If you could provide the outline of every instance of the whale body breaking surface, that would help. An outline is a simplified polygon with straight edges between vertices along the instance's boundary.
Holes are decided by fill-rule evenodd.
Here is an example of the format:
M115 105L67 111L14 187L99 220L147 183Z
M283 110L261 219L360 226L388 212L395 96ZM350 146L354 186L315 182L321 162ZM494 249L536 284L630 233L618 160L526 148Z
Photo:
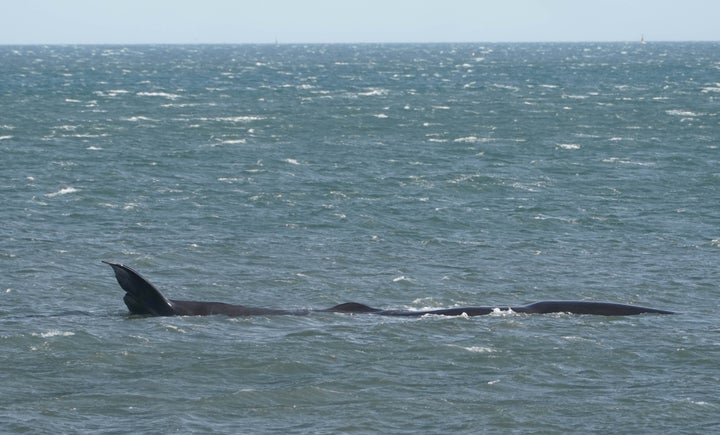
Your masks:
M498 307L484 306L455 307L445 309L423 310L391 310L374 308L364 304L353 302L348 302L324 309L304 310L292 310L250 307L219 302L176 300L168 299L152 284L135 270L123 264L102 261L112 267L119 285L126 293L123 299L131 314L154 316L199 316L216 315L239 316L266 315L305 315L315 312L359 314L363 313L388 316L416 316L433 315L456 316L475 316L486 315L499 311L510 311L518 313L538 314L562 313L613 316L622 316L644 314L675 314L671 311L619 303L563 300L559 301L543 301L521 306Z

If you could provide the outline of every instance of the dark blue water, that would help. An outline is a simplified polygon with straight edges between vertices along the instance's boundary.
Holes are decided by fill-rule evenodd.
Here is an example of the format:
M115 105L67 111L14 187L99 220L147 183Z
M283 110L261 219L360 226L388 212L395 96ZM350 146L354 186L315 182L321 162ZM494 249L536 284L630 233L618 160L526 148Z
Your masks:
M0 237L0 427L3 432L437 432L536 432L707 433L720 428L718 291L720 248L720 47L717 43L585 44L528 44L0 47L0 192L2 199ZM300 317L128 318L119 286L102 259L119 261L135 267L172 298L222 301L274 308L320 308L351 300L383 308L421 309L470 305L519 305L545 299L608 300L680 311L681 315L618 317L500 314L483 317L399 319L329 314Z

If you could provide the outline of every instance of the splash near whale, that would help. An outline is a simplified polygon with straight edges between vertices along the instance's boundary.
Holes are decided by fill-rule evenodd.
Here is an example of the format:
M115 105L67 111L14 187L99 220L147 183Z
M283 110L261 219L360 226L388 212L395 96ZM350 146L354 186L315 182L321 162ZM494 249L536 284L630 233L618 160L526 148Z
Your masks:
M432 315L455 316L475 316L486 315L499 311L512 311L517 313L538 314L561 313L612 316L622 316L644 314L675 314L671 311L639 306L605 302L573 301L543 301L521 306L500 307L482 306L458 307L443 309L412 311L413 310L391 310L374 308L360 303L348 302L324 309L306 310L291 310L250 307L219 302L176 300L168 299L151 283L130 267L117 263L102 261L112 267L119 285L126 293L123 300L131 314L154 316L199 316L216 315L239 316L266 315L306 315L314 312L360 314L371 314L389 316L415 316Z

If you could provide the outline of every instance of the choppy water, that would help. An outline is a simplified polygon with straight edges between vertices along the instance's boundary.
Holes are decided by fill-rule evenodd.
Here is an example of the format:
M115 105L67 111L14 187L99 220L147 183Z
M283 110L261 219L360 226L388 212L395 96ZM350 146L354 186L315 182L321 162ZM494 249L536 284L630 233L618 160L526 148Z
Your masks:
M490 432L705 433L720 430L718 293L720 244L720 47L717 43L585 44L40 47L0 47L0 220L0 429L4 432L274 432L293 433L486 431ZM547 299L607 300L681 311L675 316L611 317L513 314L479 317L402 319L326 314L298 317L129 318L111 270L100 259L120 261L136 268L173 298L223 301L275 308L320 308L351 300L385 308L431 308L464 305L512 305Z

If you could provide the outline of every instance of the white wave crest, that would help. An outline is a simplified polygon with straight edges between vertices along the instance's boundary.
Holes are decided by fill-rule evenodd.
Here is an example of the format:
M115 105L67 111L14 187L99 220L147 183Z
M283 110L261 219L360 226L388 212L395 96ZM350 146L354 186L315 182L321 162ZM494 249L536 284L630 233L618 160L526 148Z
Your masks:
M679 116L694 117L703 115L702 113L698 113L686 110L672 109L674 110L666 110L665 113L672 116Z
M558 144L557 147L562 149L571 150L576 150L581 148L581 146L577 144Z
M170 93L162 92L139 92L135 95L139 96L158 97L166 98L172 100L174 100L180 98L180 95Z
M465 350L475 353L491 353L498 352L494 349L489 347L475 346L470 346L468 347L461 347Z
M54 197L67 194L74 193L79 191L80 190L72 187L67 187L55 192L45 194L46 197Z
M31 335L33 336L45 338L53 337L58 336L72 336L76 334L74 333L69 331L49 330L50 331L39 333L32 333Z

